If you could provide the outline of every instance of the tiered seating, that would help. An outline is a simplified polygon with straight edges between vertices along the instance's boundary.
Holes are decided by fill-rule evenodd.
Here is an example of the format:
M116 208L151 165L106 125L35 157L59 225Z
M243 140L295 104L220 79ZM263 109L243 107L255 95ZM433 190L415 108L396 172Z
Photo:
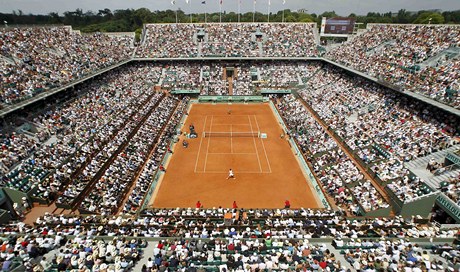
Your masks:
M136 53L137 57L148 58L179 58L212 57L220 58L231 57L309 57L317 55L316 45L313 32L315 28L314 24L299 23L295 24L267 23L229 23L215 24L150 24L146 26L144 39L143 43Z
M345 243L339 239L333 242L336 248L341 250L341 253L354 269L359 270L371 270L398 271L402 269L415 271L446 271L447 267L442 260L428 253L428 250L415 243L403 239L390 241L383 238L378 241L374 241L357 239L353 239Z
M35 195L41 198L48 199L58 192L60 188L69 179L85 168L93 156L103 149L113 136L139 108L153 93L153 87L148 84L153 73L146 73L151 69L147 66L138 66L134 65L123 70L112 71L99 80L88 84L81 88L91 91L69 102L41 115L34 117L33 122L39 124L52 134L56 135L57 140L48 145L43 146L33 154L32 158L21 161L17 170L8 173L3 181L6 186L26 192L35 187ZM138 80L134 79L135 74ZM124 91L129 87L129 91Z
M370 84L360 79L344 75L330 67L326 67L325 69L316 74L314 79L309 81L308 88L300 92L301 96L336 133L353 151L357 153L389 188L395 192L402 202L408 201L432 191L420 182L422 181L415 177L403 166L403 162L426 156L434 152L442 150L459 142L455 139L455 131L454 127L458 126L456 119L447 119L441 114L433 110L427 111L424 105L396 95L374 84Z
M136 181L135 186L130 194L126 203L124 204L122 212L126 214L130 213L133 214L139 210L141 204L146 201L145 197L147 196L150 186L166 152L168 152L168 148L177 132L176 128L185 112L190 97L185 97L180 103L175 113L166 126L158 141L152 156L148 158L144 168Z
M67 27L37 27L35 28L13 28L3 29L0 33L0 53L2 57L11 60L8 62L4 61L0 62L0 70L3 75L0 79L0 102L10 104L16 103L34 96L49 89L63 85L108 66L130 58L133 50L133 37L115 36L108 36L100 33L89 35L82 35L78 34Z
M458 60L448 58L436 67L427 66L422 63L431 57L435 57L443 51L451 47L460 47L460 27L453 25L446 26L426 25L378 25L370 25L367 31L327 54L327 57L358 70L401 87L405 90L416 92L458 108L460 107L460 97L458 93Z
M123 148L103 174L97 181L89 194L85 198L80 207L82 209L87 209L88 211L107 215L116 213L136 175L140 169L139 168L142 163L147 157L154 146L163 128L169 120L169 117L173 112L178 102L175 98L166 96L144 122L140 120L145 113L134 119L140 122L141 126L130 140L128 136L123 137L128 140L127 145ZM145 106L146 112L150 110L149 106Z
M278 108L290 132L300 146L307 159L312 159L316 156L313 167L315 172L327 193L335 199L336 205L341 206L351 214L359 215L372 210L389 207L389 205L369 181L365 179L363 175L349 158L338 148L336 143L314 119L294 96L290 95L281 98ZM363 188L367 188L364 193Z

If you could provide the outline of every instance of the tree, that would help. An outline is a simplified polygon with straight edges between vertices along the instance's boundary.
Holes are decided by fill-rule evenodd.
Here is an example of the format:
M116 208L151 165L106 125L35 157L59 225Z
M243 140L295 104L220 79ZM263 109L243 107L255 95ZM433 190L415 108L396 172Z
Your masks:
M47 21L51 24L58 24L62 23L62 21L57 12L52 12L48 14L49 20Z
M109 19L113 17L113 15L110 9L106 8L102 10L99 10L97 15L99 16L106 17L104 18Z
M339 16L334 12L336 11L328 11L330 12L325 12L318 17L320 17L333 18Z
M414 22L412 23L419 24L440 24L444 23L445 20L441 13L434 12L430 12L426 11L428 12L421 12Z
M396 22L398 23L405 24L410 22L412 18L411 19L410 13L405 10L406 9L402 9L400 10L399 10L397 15L396 18Z
M460 22L460 10L456 10L458 11L447 11L442 13L445 19L445 22L451 24L459 24Z

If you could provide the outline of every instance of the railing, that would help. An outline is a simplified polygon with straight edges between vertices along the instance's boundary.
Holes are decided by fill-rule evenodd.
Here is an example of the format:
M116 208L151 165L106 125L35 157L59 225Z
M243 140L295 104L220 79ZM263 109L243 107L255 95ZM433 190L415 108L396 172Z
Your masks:
M435 176L440 175L441 175L445 174L449 172L460 168L460 164L453 164L448 166L447 166L437 169L434 173Z
M442 193L440 193L437 198L436 201L436 203L444 208L446 212L452 216L457 222L460 222L460 207L451 199L444 194Z

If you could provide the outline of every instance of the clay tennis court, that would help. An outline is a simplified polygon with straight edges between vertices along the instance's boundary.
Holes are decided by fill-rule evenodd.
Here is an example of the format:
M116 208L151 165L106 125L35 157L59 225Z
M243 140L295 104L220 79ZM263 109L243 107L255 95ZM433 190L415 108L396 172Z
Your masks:
M166 167L167 171L159 183L150 204L154 207L195 207L195 203L200 200L204 207L231 207L234 200L242 208L280 208L284 206L284 202L287 198L291 203L291 207L320 208L322 207L310 185L302 171L296 158L292 152L287 140L281 138L282 130L269 104L192 104L182 131L189 131L189 125L193 124L198 135L197 139L187 139L190 147L184 148L181 143L175 145L172 156ZM228 172L230 168L234 171L236 179L227 180ZM267 138L260 138L262 133L267 134Z

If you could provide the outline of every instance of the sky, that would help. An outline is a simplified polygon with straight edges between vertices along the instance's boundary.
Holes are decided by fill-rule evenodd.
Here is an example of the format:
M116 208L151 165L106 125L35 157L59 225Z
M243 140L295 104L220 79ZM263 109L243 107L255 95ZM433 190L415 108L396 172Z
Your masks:
M91 10L96 12L100 9L108 8L112 10L130 8L134 9L145 7L151 10L161 10L181 8L186 14L191 11L195 13L204 11L211 12L218 12L220 8L219 4L220 0L190 0L189 4L186 4L186 0L176 0L176 6L171 5L171 0L0 0L0 12L5 13L12 13L13 10L21 10L26 14L47 14L51 12L57 12L61 14L66 11L73 11L80 7L84 12ZM390 11L395 12L401 9L405 9L409 11L414 11L431 9L452 10L456 10L460 9L460 0L321 0L317 1L309 0L285 0L285 5L283 5L283 0L256 0L256 10L263 13L268 13L268 2L271 1L270 12L276 12L284 8L293 10L306 9L310 13L320 14L326 11L330 11L334 10L337 14L346 16L352 13L359 15L366 15L369 11L382 12L386 12ZM229 12L238 12L238 2L241 1L241 12L252 12L254 0L222 0L222 10ZM206 4L202 4L202 1L206 1Z

